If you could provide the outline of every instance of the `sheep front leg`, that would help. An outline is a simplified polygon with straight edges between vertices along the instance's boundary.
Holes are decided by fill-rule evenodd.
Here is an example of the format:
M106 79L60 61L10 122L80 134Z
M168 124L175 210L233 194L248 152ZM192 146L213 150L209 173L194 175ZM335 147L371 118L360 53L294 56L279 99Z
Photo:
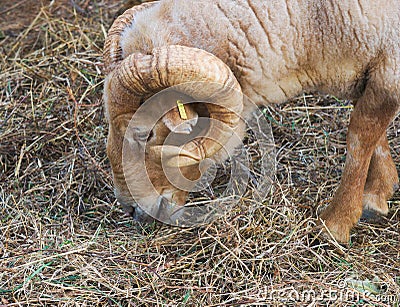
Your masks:
M379 140L371 158L363 196L363 210L362 217L366 219L371 219L381 214L385 216L388 212L387 200L391 198L394 192L398 189L399 181L397 170L391 155L386 133L379 139Z
M357 222L362 215L364 189L368 173L370 161L374 151L379 141L383 136L388 125L396 114L398 107L397 94L389 93L380 81L377 87L372 78L372 76L363 96L357 103L352 114L348 130L347 139L347 153L345 166L340 185L330 205L322 213L320 218L325 224L329 231L336 240L340 242L348 242L350 237L350 230ZM374 162L371 172L375 172L377 166ZM370 176L371 179L378 175L375 174ZM385 80L385 78L377 79L374 80ZM392 90L397 87L394 86L390 88Z

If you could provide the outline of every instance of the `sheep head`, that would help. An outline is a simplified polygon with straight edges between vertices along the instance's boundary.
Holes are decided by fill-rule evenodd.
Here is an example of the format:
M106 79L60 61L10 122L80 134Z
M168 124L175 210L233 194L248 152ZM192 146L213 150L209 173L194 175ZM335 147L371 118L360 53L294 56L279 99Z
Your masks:
M104 96L109 122L109 133L107 145L107 154L111 163L117 199L128 211L139 219L143 219L142 211L137 207L137 203L146 206L153 216L158 216L161 207L173 203L184 205L188 191L170 182L165 173L176 174L192 182L200 177L199 162L216 155L231 138L234 130L238 125L240 120L239 115L242 111L243 99L239 84L230 69L220 59L209 53L199 49L174 45L156 48L149 54L133 53L122 59L120 48L119 36L127 22L123 14L112 26L105 48L105 61L108 74L105 81ZM199 116L199 112L210 119L204 133L196 137L189 137L185 139L184 135L190 136ZM183 119L176 104L177 100L181 103L200 102L184 105L186 115ZM150 107L143 112L142 104L148 100ZM170 88L160 96L155 94ZM166 140L171 134L170 143L166 144Z

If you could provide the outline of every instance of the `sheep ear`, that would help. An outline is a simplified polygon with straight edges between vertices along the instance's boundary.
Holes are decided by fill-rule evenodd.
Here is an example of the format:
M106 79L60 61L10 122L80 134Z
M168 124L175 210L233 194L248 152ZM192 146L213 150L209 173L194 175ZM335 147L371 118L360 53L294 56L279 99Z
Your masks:
M153 146L149 148L149 153L152 159L159 160L163 159L168 167L181 167L193 165L200 163L194 155L190 152L181 148L182 147L167 145L156 145L158 146Z
M179 112L178 108L173 108L173 109L166 113L162 118L163 123L166 125L169 130L175 133L186 134L190 134L192 131L194 126L196 126L198 119L198 114L195 112L190 109L192 108L186 108L189 116L189 119L182 119ZM186 112L185 115L186 117Z
M174 125L176 124L172 122L169 120L165 120L163 117L163 121L164 123L171 132L181 134L190 134L192 131L194 126L196 125L197 119L186 120L185 122Z
M125 140L129 142L129 144L134 144L138 143L143 144L148 140L151 135L152 130L151 132L147 127L136 126L138 127L132 127L128 126L125 130L124 137Z

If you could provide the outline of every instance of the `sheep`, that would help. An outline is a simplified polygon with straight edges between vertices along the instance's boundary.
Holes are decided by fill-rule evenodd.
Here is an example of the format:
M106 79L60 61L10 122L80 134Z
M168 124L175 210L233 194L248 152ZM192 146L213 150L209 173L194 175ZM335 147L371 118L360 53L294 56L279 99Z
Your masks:
M284 0L268 1L246 0L231 1L223 0L163 0L158 2L142 4L127 11L114 22L105 44L105 66L107 74L104 87L104 96L109 124L107 152L112 167L117 200L126 207L138 211L134 199L146 198L150 188L139 178L123 174L121 153L124 136L137 145L129 167L134 175L137 162L134 158L146 148L154 161L160 158L164 134L171 131L161 119L153 129L160 130L157 137L152 137L147 126L134 127L146 132L147 139L143 140L133 134L125 135L127 123L144 100L163 89L187 82L209 82L214 84L213 88L182 88L182 92L196 101L217 101L218 105L206 103L209 118L221 120L227 128L210 127L207 135L197 142L191 141L180 147L180 151L170 146L166 148L169 166L179 168L185 176L196 177L199 162L207 158L222 159L224 155L218 155L221 145L231 141L233 130L243 133L241 116L249 116L252 107L242 95L248 97L258 105L281 103L306 91L318 91L353 100L354 108L348 128L346 160L340 184L330 204L319 216L319 220L338 242L348 242L351 230L363 213L367 215L388 214L387 200L392 196L399 183L396 167L391 156L385 130L399 110L400 78L400 3L396 0L379 1L351 0L346 1L300 0ZM147 165L150 181L165 202L184 204L188 193L171 186L157 163ZM126 180L134 181L138 188L134 191L128 191ZM160 206L160 199L147 199L153 207ZM208 139L210 135L217 136L219 142Z

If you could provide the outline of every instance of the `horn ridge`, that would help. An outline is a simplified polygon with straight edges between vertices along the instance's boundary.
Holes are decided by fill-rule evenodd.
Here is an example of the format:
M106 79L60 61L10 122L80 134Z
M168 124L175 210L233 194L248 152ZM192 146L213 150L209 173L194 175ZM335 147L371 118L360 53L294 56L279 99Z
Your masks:
M206 106L212 119L220 121L221 125L211 124L206 134L198 140L193 140L182 146L192 153L193 160L184 159L186 164L195 164L207 157L213 156L233 136L233 131L239 123L243 104L243 97L239 83L228 66L221 60L209 52L200 49L178 45L169 45L153 49L151 53L146 55L138 53L132 54L123 60L111 73L111 77L107 78L106 89L121 93L121 95L108 95L108 97L119 97L124 101L116 101L109 99L106 103L130 106L133 101L137 101L144 97L148 97L165 88L173 87L197 100L208 102ZM125 90L125 94L123 96L121 90ZM117 112L116 108L109 108ZM183 165L179 161L176 165Z
M124 30L133 23L137 14L138 13L148 8L153 6L159 2L154 0L154 2L142 3L141 5L137 5L127 10L115 20L113 24L107 33L107 37L104 46L104 51L103 55L104 61L104 70L106 74L112 71L122 59L121 36Z

